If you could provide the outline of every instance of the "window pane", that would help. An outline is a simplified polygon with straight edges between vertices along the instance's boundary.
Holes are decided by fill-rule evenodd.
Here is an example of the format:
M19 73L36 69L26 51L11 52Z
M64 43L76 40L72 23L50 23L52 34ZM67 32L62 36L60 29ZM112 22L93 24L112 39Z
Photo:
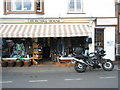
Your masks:
M13 11L18 10L22 10L22 4L21 0L11 0L11 10Z
M77 9L81 9L81 0L77 0Z
M11 11L33 11L34 9L34 0L11 0Z
M70 6L69 6L72 10L74 7L74 0L70 0Z
M31 10L31 1L29 0L23 0L23 8L24 6L23 10Z
M16 10L22 10L22 4L21 0L16 0L15 6L16 8Z

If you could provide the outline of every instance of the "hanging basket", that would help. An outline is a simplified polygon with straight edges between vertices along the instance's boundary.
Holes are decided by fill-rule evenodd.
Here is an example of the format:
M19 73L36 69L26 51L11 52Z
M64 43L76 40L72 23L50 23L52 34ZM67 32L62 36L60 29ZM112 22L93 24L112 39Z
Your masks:
M8 62L6 61L2 61L1 66L3 67L7 67L8 66Z

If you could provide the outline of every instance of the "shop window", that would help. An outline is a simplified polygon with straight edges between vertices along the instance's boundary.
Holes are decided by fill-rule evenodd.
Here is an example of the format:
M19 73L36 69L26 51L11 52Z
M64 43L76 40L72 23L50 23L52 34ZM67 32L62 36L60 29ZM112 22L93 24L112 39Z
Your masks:
M69 0L69 6L68 4L69 8L68 12L71 13L83 13L83 5L82 0Z
M96 49L100 47L104 49L104 29L95 29L95 47Z
M4 13L7 14L13 13L17 14L15 13L19 14L24 13L29 13L27 14L33 13L44 14L44 1L42 0L4 0Z

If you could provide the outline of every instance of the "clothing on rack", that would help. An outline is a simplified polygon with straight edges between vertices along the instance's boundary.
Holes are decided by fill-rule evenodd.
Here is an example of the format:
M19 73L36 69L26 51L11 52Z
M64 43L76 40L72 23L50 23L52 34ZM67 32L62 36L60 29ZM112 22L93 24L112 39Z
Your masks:
M18 50L23 51L21 50L25 51L25 48L22 42L21 44L16 43L16 50Z
M14 44L13 40L6 40L7 44L9 48L12 48Z
M26 55L25 54L25 48L23 44L24 43L18 44L17 42L16 46L16 50L19 51L23 52L22 53L22 56Z

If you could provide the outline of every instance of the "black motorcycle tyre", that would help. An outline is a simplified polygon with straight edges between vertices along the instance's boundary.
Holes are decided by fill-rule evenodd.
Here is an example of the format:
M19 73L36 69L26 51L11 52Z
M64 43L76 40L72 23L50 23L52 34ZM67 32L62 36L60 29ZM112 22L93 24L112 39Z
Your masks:
M114 67L114 65L112 61L111 60L107 60L103 63L102 64L102 68L106 71L112 71ZM111 67L109 69L109 64L111 64ZM108 62L108 66L106 66L107 64Z
M75 61L74 67L75 71L79 73L85 72L87 67L84 63L76 62ZM79 69L78 64L82 66L82 68L80 68Z

